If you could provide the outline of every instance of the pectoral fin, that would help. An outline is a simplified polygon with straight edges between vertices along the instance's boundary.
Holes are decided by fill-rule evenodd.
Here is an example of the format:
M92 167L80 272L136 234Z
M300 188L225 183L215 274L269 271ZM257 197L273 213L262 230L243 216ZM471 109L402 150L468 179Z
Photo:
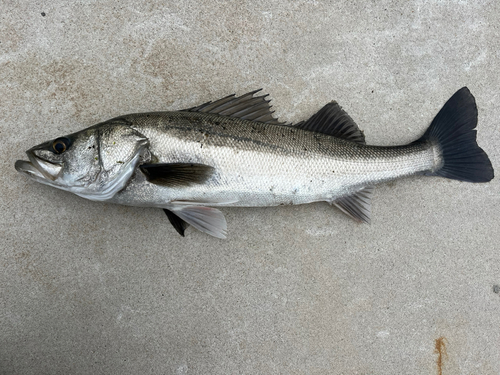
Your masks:
M212 176L214 168L208 165L191 163L160 163L156 164L144 164L140 165L140 168L147 178L149 182L165 186L186 186L199 183L202 183Z
M183 226L189 224L203 232L218 238L224 239L227 229L226 221L222 212L214 208L202 206L185 205L181 204L177 205L173 204L168 210L173 216L176 216L174 223L168 213L166 212L171 222L179 233L183 235L177 228L176 225L180 225Z
M338 199L332 202L330 202L343 212L355 220L361 222L370 223L371 219L371 198L374 188L372 187L366 187L356 193L356 194Z

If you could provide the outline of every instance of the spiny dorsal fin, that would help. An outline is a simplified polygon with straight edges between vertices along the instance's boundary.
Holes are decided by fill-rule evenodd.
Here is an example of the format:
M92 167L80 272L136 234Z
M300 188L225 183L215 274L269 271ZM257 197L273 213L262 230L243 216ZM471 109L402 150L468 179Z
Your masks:
M371 219L371 198L373 193L374 187L366 187L353 195L341 198L336 200L331 203L340 209L340 210L349 216L357 221L364 222L369 224Z
M163 209L163 210L167 216L170 222L177 232L183 237L185 236L184 234L185 230L189 225L189 224L180 218L168 209Z
M270 110L271 106L269 104L270 100L266 100L267 94L255 97L253 95L263 89L259 89L237 97L233 94L213 102L208 102L201 105L184 110L185 111L209 113L238 118L247 120L279 125L283 124L273 117L272 113L275 112Z
M355 142L362 144L365 144L365 140L363 132L359 128L349 115L344 111L342 109L337 102L332 102L327 104L307 121L296 124L294 126L301 129L325 134Z
M156 164L143 164L139 166L141 170L146 176L149 182L160 185L167 186L186 186L204 182L212 175L214 168L208 165L191 163L160 163Z

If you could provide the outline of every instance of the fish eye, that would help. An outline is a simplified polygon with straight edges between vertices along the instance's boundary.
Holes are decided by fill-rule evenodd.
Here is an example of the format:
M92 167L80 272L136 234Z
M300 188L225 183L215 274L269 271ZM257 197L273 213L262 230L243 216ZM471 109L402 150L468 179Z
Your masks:
M70 143L69 139L65 138L59 138L53 141L52 148L53 152L57 154L60 154L66 151L67 148L69 147Z

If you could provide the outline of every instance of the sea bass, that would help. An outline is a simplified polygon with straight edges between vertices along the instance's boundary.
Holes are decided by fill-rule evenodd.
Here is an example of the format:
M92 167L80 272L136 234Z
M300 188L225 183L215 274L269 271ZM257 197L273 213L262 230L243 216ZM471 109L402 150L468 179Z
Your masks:
M118 117L66 136L35 146L26 152L29 161L18 160L14 165L17 170L35 181L68 191L87 199L140 207L157 207L163 209L174 228L183 236L188 224L217 238L225 238L227 227L225 219L218 207L231 206L247 207L303 204L325 200L360 222L370 222L370 201L374 185L406 176L421 174L471 182L489 182L495 175L489 158L476 142L477 107L470 91L465 86L454 94L436 116L423 136L408 145L388 147L366 145L363 134L348 114L335 102L330 102L308 120L292 125L282 123L273 117L266 95L256 96L257 90L238 97L233 95L181 111L132 114Z

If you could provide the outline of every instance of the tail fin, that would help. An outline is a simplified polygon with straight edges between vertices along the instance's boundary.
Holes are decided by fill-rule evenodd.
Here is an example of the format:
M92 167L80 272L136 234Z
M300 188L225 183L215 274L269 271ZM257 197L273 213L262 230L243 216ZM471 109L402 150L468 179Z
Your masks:
M419 141L429 141L438 146L440 150L442 161L442 167L429 174L462 181L473 182L487 182L493 179L494 173L492 165L487 155L477 144L476 140L477 110L475 99L466 86L454 94L446 103L436 116L426 132Z

